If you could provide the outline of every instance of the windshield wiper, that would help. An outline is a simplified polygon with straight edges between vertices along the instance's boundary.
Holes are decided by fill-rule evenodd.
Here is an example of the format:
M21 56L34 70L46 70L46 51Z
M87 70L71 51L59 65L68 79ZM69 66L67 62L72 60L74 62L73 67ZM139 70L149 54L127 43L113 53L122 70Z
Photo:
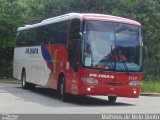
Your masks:
M125 61L120 61L123 63L125 70L126 68L127 73L129 73L129 71L127 65Z

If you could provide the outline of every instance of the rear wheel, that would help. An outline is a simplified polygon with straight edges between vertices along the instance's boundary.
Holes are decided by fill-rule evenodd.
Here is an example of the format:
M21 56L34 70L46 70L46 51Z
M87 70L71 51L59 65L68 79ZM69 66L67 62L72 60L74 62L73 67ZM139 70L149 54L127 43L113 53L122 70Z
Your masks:
M29 88L28 87L28 83L26 81L26 73L23 69L21 79L22 84L22 88L25 89Z
M116 96L108 96L108 99L110 103L115 103L117 98Z
M34 89L36 85L31 83L26 82L26 73L24 69L22 72L21 80L22 82L22 88L25 89Z

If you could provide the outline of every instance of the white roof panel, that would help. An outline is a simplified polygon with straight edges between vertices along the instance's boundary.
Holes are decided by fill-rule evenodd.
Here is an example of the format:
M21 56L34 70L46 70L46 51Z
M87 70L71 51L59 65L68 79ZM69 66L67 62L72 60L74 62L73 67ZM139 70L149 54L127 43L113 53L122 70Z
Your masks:
M71 13L63 15L62 15L55 17L51 17L53 18L46 19L38 23L30 25L25 25L24 27L20 27L19 26L18 31L27 29L36 27L45 25L58 22L68 20L75 18L84 19L91 19L104 20L116 22L120 22L124 23L133 24L141 26L141 24L139 22L132 20L116 16L108 15L101 14L87 13Z

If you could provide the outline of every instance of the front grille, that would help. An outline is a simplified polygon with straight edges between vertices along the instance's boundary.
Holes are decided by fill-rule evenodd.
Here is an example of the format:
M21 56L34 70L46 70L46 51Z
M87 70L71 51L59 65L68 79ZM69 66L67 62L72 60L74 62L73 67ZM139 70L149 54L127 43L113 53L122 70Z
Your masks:
M104 83L108 85L117 86L126 85L128 83L124 83L114 82L106 82Z

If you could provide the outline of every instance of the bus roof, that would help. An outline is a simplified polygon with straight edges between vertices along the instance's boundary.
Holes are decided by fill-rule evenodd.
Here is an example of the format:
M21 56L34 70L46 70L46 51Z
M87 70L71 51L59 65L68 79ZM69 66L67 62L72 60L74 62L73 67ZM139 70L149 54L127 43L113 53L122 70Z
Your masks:
M18 30L19 31L31 28L35 28L36 27L45 25L58 22L66 20L69 20L75 18L90 20L101 20L105 21L116 22L130 24L140 26L142 25L138 22L134 20L129 19L121 17L109 15L100 14L88 13L70 13L68 14L62 15L55 17L51 17L53 18L46 19L38 23L30 25L26 25L23 27L19 27Z

